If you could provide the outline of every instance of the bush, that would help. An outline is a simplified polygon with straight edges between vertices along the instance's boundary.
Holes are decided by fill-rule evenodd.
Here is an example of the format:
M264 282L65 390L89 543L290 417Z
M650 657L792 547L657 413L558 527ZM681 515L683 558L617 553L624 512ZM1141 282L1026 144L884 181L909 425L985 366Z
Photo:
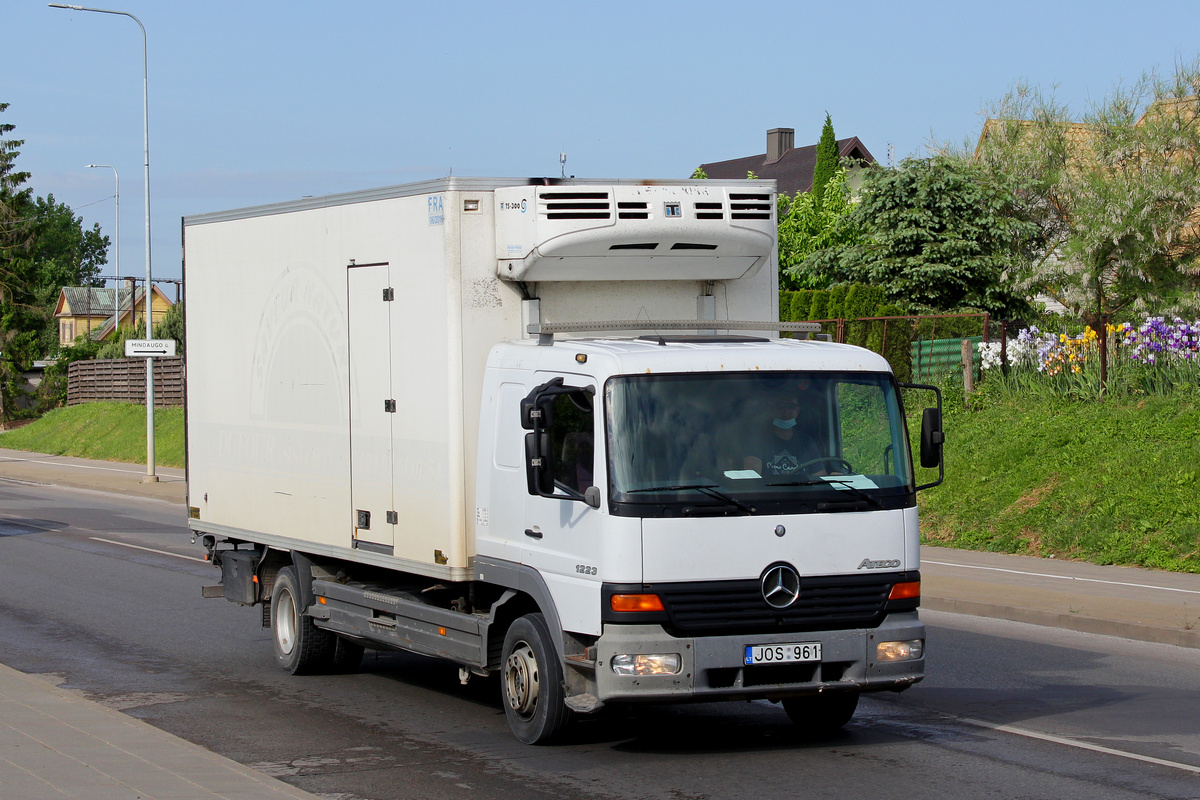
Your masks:
M44 372L42 381L35 395L36 399L35 411L39 416L51 410L65 405L67 401L69 365L75 362L93 359L102 347L102 343L91 339L86 333L76 338L72 345L60 348L57 360L47 366Z
M894 316L902 316L907 312L898 305L885 303L885 293L882 288L863 284L848 284L830 289L783 291L780 295L781 321L802 321L840 318L834 312L839 306L843 312L841 318L847 320L846 341L884 355L899 380L906 381L911 377L910 355L913 336L912 325L903 320L855 322L859 318ZM836 335L836 323L825 323L823 333Z

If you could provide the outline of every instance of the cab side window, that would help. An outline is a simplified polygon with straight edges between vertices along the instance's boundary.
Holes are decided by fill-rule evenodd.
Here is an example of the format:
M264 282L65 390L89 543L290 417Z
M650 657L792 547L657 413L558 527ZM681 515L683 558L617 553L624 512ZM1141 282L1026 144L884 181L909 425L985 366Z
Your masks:
M581 393L559 395L554 401L552 437L554 481L558 484L581 494L593 484L594 445L593 440L593 411L589 395Z

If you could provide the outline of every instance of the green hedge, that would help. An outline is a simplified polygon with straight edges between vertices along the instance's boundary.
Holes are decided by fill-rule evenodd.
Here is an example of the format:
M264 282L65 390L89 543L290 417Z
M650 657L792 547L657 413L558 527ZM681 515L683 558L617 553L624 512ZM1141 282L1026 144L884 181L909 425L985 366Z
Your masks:
M956 339L976 337L983 333L983 320L979 317L963 317L935 318L912 315L916 320L916 326L906 320L858 321L864 318L910 315L901 306L887 303L883 288L862 284L841 284L825 290L780 291L780 320L785 321L799 321L841 319L845 321L845 341L882 354L889 362L898 380L909 381L912 374L911 354L913 341L932 339ZM836 337L837 323L823 323L823 333Z
M839 319L846 320L846 342L867 348L885 355L899 380L907 380L911 372L910 356L912 339L912 326L900 321L882 321L860 322L861 318L883 316L898 316L904 313L900 306L885 303L885 294L882 288L863 284L841 284L825 290L782 291L780 295L780 317L782 321L797 321ZM836 337L836 323L825 323L823 332Z

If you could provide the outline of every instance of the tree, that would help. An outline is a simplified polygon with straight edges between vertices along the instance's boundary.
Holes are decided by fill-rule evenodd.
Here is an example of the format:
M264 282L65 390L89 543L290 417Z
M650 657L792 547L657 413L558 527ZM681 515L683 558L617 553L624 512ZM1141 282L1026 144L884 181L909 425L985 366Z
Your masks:
M1170 78L1149 73L1128 88L1121 87L1091 105L1080 121L1075 121L1065 106L1037 88L1020 84L992 109L976 152L978 162L991 176L1009 175L1022 183L1022 211L1038 226L1037 244L1021 277L1024 288L1053 297L1094 327L1102 314L1114 315L1124 311L1195 312L1200 306L1196 275L1200 272L1200 235L1195 224L1200 206L1200 63L1178 64Z
M108 238L101 234L98 224L89 230L84 230L82 220L67 206L57 202L51 194L23 204L23 224L27 225L27 241L19 254L0 262L1 267L12 279L6 289L5 300L0 301L0 322L8 339L5 358L25 368L33 360L52 354L59 345L53 310L62 286L102 286L99 276L106 261Z
M16 266L24 256L30 243L30 225L26 217L33 189L21 187L29 180L29 174L16 170L15 161L24 140L0 138L0 429L4 426L13 404L15 371L7 367L13 360L12 346L23 319L24 310L15 303L16 290L22 281ZM15 129L11 123L0 123L0 137L6 136ZM7 109L9 104L0 102L0 114Z
M145 333L143 326L134 324L120 326L107 338L100 345L95 354L97 359L117 359L125 357L125 342L130 339L139 340L143 338Z
M837 142L829 113L827 113L819 141L817 147L813 183L811 192L818 204L822 201L828 183L839 170L839 155Z
M15 163L23 140L0 140L0 393L0 414L12 411L17 390L16 379L35 359L46 356L58 346L52 310L61 286L95 282L106 259L108 240L96 225L90 230L85 230L81 219L68 207L55 201L53 195L34 199L32 187L23 187L30 174L16 170ZM0 137L13 131L12 124L1 124ZM7 109L7 104L0 104L0 113Z
M25 209L32 197L32 188L20 188L29 180L29 173L16 170L15 161L25 141L0 138L0 294L10 289L13 279L4 269L7 263L22 252L29 242L28 221L24 219L26 213ZM0 137L6 136L16 127L8 123L0 123ZM8 108L9 103L0 103L0 114Z
M981 167L965 159L944 156L927 159L907 159L896 169L875 168L865 175L858 202L848 223L858 227L861 238L845 247L828 249L810 257L810 264L826 272L831 280L856 282L884 287L888 300L919 309L944 311L972 308L1008 316L1017 316L1029 310L1023 295L1013 287L1009 275L1019 264L1029 241L1037 227L1019 215L1016 186L987 174Z
M161 322L154 329L154 339L172 339L176 342L178 355L183 355L184 349L184 315L183 300L169 307Z
M781 288L785 290L826 288L834 277L829 272L816 268L809 260L813 255L824 251L845 248L861 235L851 216L853 206L846 180L846 169L839 167L829 179L820 197L815 193L801 193L794 197L780 195L778 199L778 246Z
M690 175L691 179L707 179L708 176L702 165L696 168L691 176Z

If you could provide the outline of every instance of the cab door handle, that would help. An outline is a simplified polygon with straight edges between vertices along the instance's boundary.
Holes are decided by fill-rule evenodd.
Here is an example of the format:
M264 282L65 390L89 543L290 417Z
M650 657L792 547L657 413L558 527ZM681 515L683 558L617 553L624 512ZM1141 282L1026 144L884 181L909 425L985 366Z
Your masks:
M526 536L536 539L540 539L544 537L541 531L530 528L526 528L524 532Z

